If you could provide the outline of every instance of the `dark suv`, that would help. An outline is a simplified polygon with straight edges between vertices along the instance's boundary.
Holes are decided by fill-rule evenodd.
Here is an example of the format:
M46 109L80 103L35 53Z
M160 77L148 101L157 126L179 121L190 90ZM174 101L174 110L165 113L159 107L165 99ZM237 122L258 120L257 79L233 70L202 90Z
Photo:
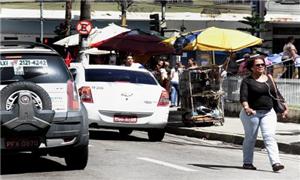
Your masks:
M72 76L68 70L61 56L54 50L49 47L42 44L29 42L16 42L9 41L0 43L0 96L1 100L0 105L1 135L1 153L29 151L36 155L49 155L53 156L64 157L68 167L72 169L85 169L88 159L88 144L89 140L88 125L86 111L80 102L78 95Z

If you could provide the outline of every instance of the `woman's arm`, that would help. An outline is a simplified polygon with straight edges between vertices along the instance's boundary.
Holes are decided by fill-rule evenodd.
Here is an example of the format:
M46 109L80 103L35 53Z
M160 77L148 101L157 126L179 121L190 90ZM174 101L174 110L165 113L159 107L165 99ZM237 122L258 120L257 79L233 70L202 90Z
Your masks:
M247 115L252 115L253 113L253 116L256 112L256 111L249 107L249 105L247 101L245 101L241 103L243 108Z
M240 91L240 102L243 108L247 115L251 115L256 113L255 110L254 110L249 106L248 101L248 84L246 83L246 79L244 79L241 84Z
M295 61L295 60L298 55L297 54L297 49L296 48L292 43L289 49L290 57L291 58Z

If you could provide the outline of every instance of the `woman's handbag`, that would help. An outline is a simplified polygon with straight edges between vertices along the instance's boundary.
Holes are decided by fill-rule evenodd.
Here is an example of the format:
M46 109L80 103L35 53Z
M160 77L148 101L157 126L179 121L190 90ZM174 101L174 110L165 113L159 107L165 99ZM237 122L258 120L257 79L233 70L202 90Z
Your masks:
M270 77L275 90L276 97L274 97L271 93L269 85L268 85L266 81L266 83L269 89L269 94L272 98L273 100L273 109L274 109L276 113L283 113L286 109L285 104L284 106L285 101L281 98L280 98L278 94L278 90L272 77L268 76Z

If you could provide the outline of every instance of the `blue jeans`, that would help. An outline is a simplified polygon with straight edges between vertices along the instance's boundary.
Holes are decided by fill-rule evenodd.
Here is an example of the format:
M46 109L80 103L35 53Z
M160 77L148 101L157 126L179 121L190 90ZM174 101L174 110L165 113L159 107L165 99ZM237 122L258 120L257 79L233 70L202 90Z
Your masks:
M240 114L240 118L242 122L244 128L245 136L243 143L243 162L246 164L252 164L253 162L253 157L255 144L257 137L258 130L260 127L266 150L267 148L268 155L271 165L275 164L276 163L280 163L278 146L275 138L275 134L277 121L277 117L275 112L272 108L270 111L262 110L257 110L255 115L252 115L248 116L244 110L241 110Z
M171 92L171 105L178 106L179 104L179 84L175 82L170 82L172 83Z

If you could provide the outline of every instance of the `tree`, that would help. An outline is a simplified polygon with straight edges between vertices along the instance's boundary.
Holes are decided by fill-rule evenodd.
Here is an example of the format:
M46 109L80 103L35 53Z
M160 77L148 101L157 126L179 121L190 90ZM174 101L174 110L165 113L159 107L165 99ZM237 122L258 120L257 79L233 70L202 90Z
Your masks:
M66 4L65 17L65 26L66 30L65 31L65 35L66 37L70 35L71 27L71 21L72 15L71 16L72 5L72 0L66 0Z
M248 32L255 36L259 37L261 32L265 32L268 30L264 28L264 26L265 22L263 17L261 17L258 15L253 15L255 16L244 17L245 20L238 21L242 23L251 26L248 28L236 28L239 30Z
M133 4L133 0L118 0L117 2L119 6L119 10L121 10L121 25L122 27L126 27L127 26L126 17L126 12L129 7Z
M65 19L64 23L61 23L57 26L56 27L54 32L55 32L56 35L57 33L57 37L54 38L56 39L61 39L70 35L71 29L71 16L72 4L72 0L66 0L65 15Z

